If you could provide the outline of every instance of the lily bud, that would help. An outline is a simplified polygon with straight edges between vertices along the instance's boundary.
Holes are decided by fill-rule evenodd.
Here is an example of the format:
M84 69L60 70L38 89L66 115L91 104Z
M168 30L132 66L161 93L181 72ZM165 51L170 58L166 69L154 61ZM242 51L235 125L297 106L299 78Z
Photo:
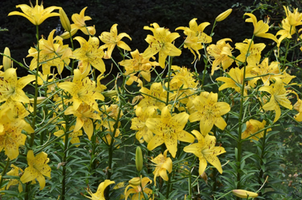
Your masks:
M231 13L232 11L232 9L229 9L219 15L217 16L215 20L218 22L225 20Z
M60 20L62 25L65 30L69 32L71 31L71 27L69 19L64 10L61 8L59 11L60 16Z
M232 193L236 196L240 198L246 198L251 197L249 198L254 198L258 197L258 194L253 192L247 191L248 190L234 189L236 190L232 190Z
M129 184L135 186L139 186L140 184L140 182L141 178L139 177L136 177L132 178L130 181L129 179Z
M5 47L4 52L5 55L8 55L6 56L3 56L3 61L4 71L11 67L11 59L7 57L8 56L11 57L10 51L8 47Z
M41 103L42 102L47 98L45 97L37 97L37 104ZM30 103L34 103L34 98L31 98L29 99Z
M64 38L62 39L66 39L70 38L70 33L72 37L74 35L76 34L78 30L73 23L71 26L71 31L69 32L67 31L60 35L60 37Z
M136 149L136 156L135 160L137 171L140 172L142 170L143 166L143 158L141 148L138 146Z

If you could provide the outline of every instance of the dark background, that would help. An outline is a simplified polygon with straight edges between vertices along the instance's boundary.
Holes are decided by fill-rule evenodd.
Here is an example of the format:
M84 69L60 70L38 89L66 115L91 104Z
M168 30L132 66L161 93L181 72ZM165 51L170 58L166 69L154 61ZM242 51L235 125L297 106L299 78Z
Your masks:
M213 42L223 38L230 38L233 40L232 47L237 42L241 42L246 38L251 38L253 30L252 24L244 22L243 15L245 12L243 8L255 4L255 1L251 0L242 1L240 7L237 1L228 0L224 1L218 0L126 0L67 0L63 1L55 0L44 0L44 8L51 6L61 6L69 17L71 22L71 15L74 13L79 13L84 7L88 6L85 15L89 16L93 19L85 23L89 25L95 25L97 31L96 36L98 36L104 31L109 31L111 26L117 22L119 33L126 32L132 37L132 41L126 38L123 39L131 48L133 52L137 48L141 53L146 49L148 45L145 41L146 35L153 32L143 29L144 25L149 27L150 23L156 22L161 26L169 28L172 33L178 26L189 26L189 21L194 18L197 18L197 23L208 22L212 23L204 30L208 35L211 31L212 25L217 15L226 10L232 7L234 12L224 21L218 23L214 33ZM29 4L29 0L0 0L0 27L9 29L0 33L0 50L2 53L5 47L10 47L12 57L19 61L23 62L23 60L27 55L28 49L36 43L35 34L35 26L29 22L26 18L19 16L7 16L10 11L21 11L14 6L21 4ZM59 17L52 17L43 22L40 26L40 35L47 37L50 31L58 26L59 22ZM190 67L193 60L193 56L187 48L183 52L182 59L175 63L181 66L185 66ZM177 32L182 36L176 40L176 46L180 45L184 36L181 30ZM25 58L26 61L29 65L31 58ZM35 5L35 0L31 1ZM117 50L113 51L118 54ZM119 61L120 57L115 60ZM199 62L200 66L203 63ZM83 36L87 39L89 37Z

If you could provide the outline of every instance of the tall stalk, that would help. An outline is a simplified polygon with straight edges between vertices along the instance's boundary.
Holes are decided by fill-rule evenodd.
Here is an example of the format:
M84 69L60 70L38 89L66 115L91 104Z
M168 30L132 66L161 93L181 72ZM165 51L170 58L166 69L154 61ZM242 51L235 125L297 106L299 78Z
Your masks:
M251 40L246 54L245 57L243 76L243 78L241 88L240 107L238 123L238 131L237 148L237 152L234 153L237 153L237 184L236 188L239 189L241 188L241 168L242 150L242 143L243 141L241 135L242 131L242 127L244 119L243 114L243 104L245 100L244 94L246 79L245 81L246 69L247 64L246 61L250 51L250 48L254 38L254 35L253 35Z

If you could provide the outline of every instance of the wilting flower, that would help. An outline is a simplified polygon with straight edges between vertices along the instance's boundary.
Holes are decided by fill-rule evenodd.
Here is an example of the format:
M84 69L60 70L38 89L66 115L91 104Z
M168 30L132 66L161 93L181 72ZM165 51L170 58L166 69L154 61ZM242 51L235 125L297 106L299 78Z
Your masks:
M236 43L234 47L240 51L240 55L236 57L236 61L237 60L243 63L247 61L248 64L251 65L255 65L259 63L261 58L261 53L263 49L264 49L266 45L264 43L254 44L254 42L250 39L245 39L243 43Z
M120 40L124 37L130 38L128 39L132 40L130 36L128 34L124 33L122 33L118 34L117 28L117 24L115 24L111 27L110 32L103 32L99 37L102 42L105 43L105 44L100 47L103 49L107 48L107 55L110 59L113 50L115 46L117 46L128 51L131 51L131 48L124 42Z
M189 133L187 131L183 130L188 120L189 116L188 114L184 112L177 114L171 115L168 105L161 110L161 118L151 118L147 119L146 124L149 130L151 130L155 135L149 142L147 147L150 151L160 145L164 143L171 154L174 159L177 151L177 145L178 141L181 141L191 143L194 141L194 137Z
M24 17L28 19L31 23L35 25L39 25L45 20L50 17L59 16L59 13L52 13L54 10L59 9L60 9L60 7L52 6L45 9L44 8L42 2L41 5L38 5L38 0L36 0L36 4L34 8L32 4L31 5L31 6L24 4L17 5L16 8L20 8L22 11L23 12L15 11L11 12L7 15L9 16L14 15L19 15Z
M247 13L243 14L246 15L250 17L244 21L253 23L254 27L254 35L258 37L267 38L272 40L276 42L277 44L277 38L272 34L266 32L269 30L269 26L268 23L264 22L261 20L257 22L257 18L251 13Z
M164 154L159 154L158 156L151 160L152 162L156 164L155 170L153 171L154 177L154 183L156 187L156 177L160 176L161 178L162 176L163 180L168 181L169 177L168 179L167 170L170 174L172 171L172 161L170 157L167 157L167 154L168 150L165 150Z
M229 41L233 41L231 39L227 38L219 40L216 44L212 44L207 47L207 51L210 56L214 58L212 65L211 75L213 75L215 71L219 69L221 65L224 70L226 70L234 61L234 59L230 57L232 57L232 52L231 52L233 48L229 45L230 44L225 42Z
M98 188L96 193L91 193L93 192L89 189L88 188L88 192L91 197L87 196L84 196L92 200L105 200L104 193L104 192L106 188L107 187L111 184L113 184L116 182L112 181L111 181L107 179L105 181L99 184Z
M168 29L161 27L156 23L154 23L150 25L154 27L155 28L147 27L149 26L144 26L144 30L149 30L153 32L154 36L150 35L147 35L146 42L149 43L149 47L144 51L143 56L146 57L150 57L158 53L159 53L159 57L158 61L160 66L163 68L165 67L165 61L168 55L169 56L178 56L181 54L181 50L175 47L172 43L175 39L179 37L179 33L171 33Z
M147 177L141 178L143 177L136 177L129 180L129 184L125 189L124 196L125 194L125 200L127 200L129 196L129 195L133 194L130 199L133 200L138 200L145 199L144 197L145 193L148 197L148 199L153 199L155 198L151 197L152 193L152 190L146 187L148 183L152 183L152 181Z
M259 91L264 91L270 93L271 95L270 101L264 105L263 104L263 109L267 111L268 110L274 110L276 113L274 120L275 123L281 116L281 112L280 105L281 105L286 108L291 110L292 108L291 102L290 101L286 96L288 93L284 87L284 85L281 79L277 78L275 78L275 83L270 85L271 86L264 86L259 89Z
M201 132L204 136L209 133L214 125L215 125L222 130L226 127L226 123L222 116L230 111L230 105L225 102L217 102L218 98L218 93L213 93L203 92L193 100L194 111L191 113L189 119L191 122L200 121L200 130Z
M51 169L47 163L49 162L49 158L47 158L48 155L44 152L42 152L34 156L34 154L32 150L29 150L27 153L27 158L28 166L25 170L23 175L21 176L20 180L22 183L26 183L30 181L34 181L35 179L39 182L40 188L41 191L45 186L45 176L49 178L51 178Z
M198 157L199 159L199 174L202 175L205 170L207 166L207 162L208 162L216 168L219 172L220 173L222 173L222 167L220 162L217 156L221 154L226 152L224 148L219 146L215 146L216 142L216 140L215 136L212 136L208 134L204 135L200 134L201 133L193 129L192 133L197 137L198 143L195 143L185 147L184 151L188 153L192 153Z
M232 190L232 193L236 196L240 198L245 198L243 199L250 198L254 198L258 197L258 194L256 193L245 190L239 189L234 189L236 190Z
M185 41L184 42L184 47L189 49L191 51L194 56L194 59L193 63L196 60L196 56L194 52L194 50L197 54L198 55L198 59L200 59L201 54L200 56L199 50L203 48L203 44L212 42L212 37L207 35L208 34L204 33L204 29L211 23L207 22L204 22L198 25L196 21L197 19L196 17L189 22L189 27L179 27L175 29L178 30L184 30L184 33L187 37Z
M256 134L255 133L263 129L264 129L265 125L266 125L266 121L264 120L261 122L257 120L251 119L250 120L246 122L246 129L242 134L242 139L244 139L250 137L250 140L252 143L253 139L258 141L261 137L262 138L264 134L264 130ZM271 129L270 128L265 131L271 131ZM256 135L253 135L254 134ZM251 136L252 135L254 136Z

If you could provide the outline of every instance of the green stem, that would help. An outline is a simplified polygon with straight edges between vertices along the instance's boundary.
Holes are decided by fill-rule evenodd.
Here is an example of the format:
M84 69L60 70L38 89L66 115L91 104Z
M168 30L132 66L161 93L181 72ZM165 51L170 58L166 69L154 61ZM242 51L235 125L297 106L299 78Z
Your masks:
M166 199L169 199L170 187L171 183L172 175L173 172L169 174L169 178L167 182L167 186L166 195Z
M237 187L235 188L240 189L241 187L241 168L242 150L242 140L241 136L242 130L243 120L244 122L243 115L243 104L245 100L244 99L245 84L246 82L245 78L246 72L246 62L252 42L253 42L254 35L253 35L249 45L248 50L245 57L244 67L242 84L241 88L240 107L238 123L239 126L238 131L237 150Z
M39 43L39 27L40 26L36 25L36 30L37 48L37 66L35 74L35 93L34 97L33 114L33 120L31 125L34 130L35 130L35 127L37 115L37 106L38 88L38 80L39 64L40 66L39 59L40 54ZM29 145L32 147L34 143L35 133L32 133L31 136Z
M168 83L167 94L166 105L170 104L169 103L169 99L170 87L171 74L171 71L172 59L170 55L168 58L168 75L167 73L168 77Z
M263 163L265 149L266 145L265 147L266 142L267 128L266 130L265 128L264 133L262 140L263 141L262 146L260 160L259 170L260 172L259 171L258 181L259 185L262 185L263 183L261 179L262 178L263 178L264 173L261 167L264 163L264 161ZM261 192L259 194L261 197Z
M65 137L64 146L64 154L62 160L62 168L63 166L62 173L63 178L62 181L62 185L61 200L65 200L66 192L66 168L67 158L67 154L69 143L69 125L69 116L64 116L65 120L65 124L66 124L64 132Z
M10 161L9 157L8 159L7 157L7 162L2 172L2 174L0 180L0 188L2 188L2 184L4 175L5 175L9 165Z

